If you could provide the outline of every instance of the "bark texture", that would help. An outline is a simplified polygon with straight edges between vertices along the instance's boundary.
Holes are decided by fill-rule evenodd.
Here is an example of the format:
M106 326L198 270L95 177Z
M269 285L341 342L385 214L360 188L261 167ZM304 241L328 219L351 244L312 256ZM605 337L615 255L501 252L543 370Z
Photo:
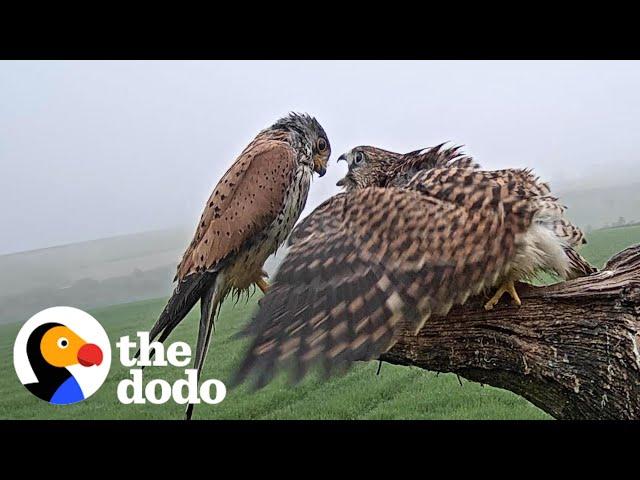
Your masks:
M415 366L434 371L455 373L470 380L506 389L521 395L557 419L640 419L640 244L625 250L612 257L601 271L590 276L545 287L517 284L523 306L517 308L506 294L491 312L484 311L485 297L471 299L463 306L453 308L446 317L431 318L416 337L406 328L395 346L380 358L389 363Z

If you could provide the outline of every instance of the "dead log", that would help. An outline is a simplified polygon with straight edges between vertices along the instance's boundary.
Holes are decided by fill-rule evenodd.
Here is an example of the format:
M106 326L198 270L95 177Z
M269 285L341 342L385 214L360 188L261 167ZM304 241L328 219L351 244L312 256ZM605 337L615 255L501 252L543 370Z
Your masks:
M395 364L411 365L438 372L452 372L470 380L509 390L524 397L557 419L640 419L640 244L625 250L612 257L600 272L587 277L543 287L519 284L517 288L523 303L521 307L513 306L507 295L490 313L483 309L484 297L471 299L463 307L454 307L446 317L431 318L417 336L404 329L397 344L380 359Z

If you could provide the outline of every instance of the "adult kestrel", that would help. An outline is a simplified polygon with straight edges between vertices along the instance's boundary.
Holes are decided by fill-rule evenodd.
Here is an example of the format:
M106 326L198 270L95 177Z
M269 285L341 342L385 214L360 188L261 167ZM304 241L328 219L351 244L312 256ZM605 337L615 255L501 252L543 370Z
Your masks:
M375 359L394 345L401 323L408 323L417 334L431 315L446 315L452 305L464 303L469 296L498 287L497 292L485 307L491 310L505 291L520 304L513 282L533 276L540 271L551 271L565 278L587 275L595 270L573 249L585 241L582 232L563 217L564 209L550 193L550 189L528 170L514 169L484 171L457 148L444 149L440 146L403 155L371 147L357 147L339 158L348 162L350 172L339 182L346 190L323 203L294 230L290 238L291 247L256 315L244 332L253 339L234 379L235 384L253 374L256 378L254 386L261 387L269 381L279 367L291 366L294 381L299 380L313 364L321 364L327 374L354 361Z
M330 145L326 133L316 119L308 115L291 113L259 133L234 162L215 187L205 206L193 239L177 268L175 289L166 306L150 332L150 340L164 341L199 300L201 313L194 365L199 376L205 360L215 315L227 295L232 291L238 294L254 284L266 291L263 268L264 262L287 238L305 205L313 171L324 176L330 152ZM191 418L193 405L188 404L186 418Z

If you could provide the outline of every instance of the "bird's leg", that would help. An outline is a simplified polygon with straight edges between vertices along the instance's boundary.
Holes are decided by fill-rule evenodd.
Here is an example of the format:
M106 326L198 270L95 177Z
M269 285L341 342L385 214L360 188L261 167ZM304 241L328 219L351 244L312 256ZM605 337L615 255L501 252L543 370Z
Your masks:
M265 279L261 277L255 282L256 284L265 295L268 289L268 284Z
M497 304L504 293L508 293L518 306L521 306L521 301L516 291L515 286L513 280L509 280L499 287L499 288L495 294L484 306L485 310L492 310L496 304Z

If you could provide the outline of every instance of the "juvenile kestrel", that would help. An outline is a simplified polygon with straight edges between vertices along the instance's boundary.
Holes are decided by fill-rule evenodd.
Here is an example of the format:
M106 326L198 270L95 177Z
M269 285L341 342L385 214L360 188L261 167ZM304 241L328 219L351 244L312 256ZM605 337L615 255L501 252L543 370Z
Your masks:
M347 189L323 203L294 230L290 239L291 247L256 315L244 332L253 338L234 380L236 384L252 374L256 377L255 387L265 386L279 367L291 366L294 381L299 380L313 364L321 364L327 374L354 361L374 359L392 347L401 322L409 324L417 334L431 315L446 315L452 305L464 303L469 296L497 287L496 295L485 305L492 309L503 293L508 292L520 304L513 281L530 277L541 271L552 271L567 279L588 274L594 270L573 248L585 241L582 232L563 217L564 209L550 193L549 187L527 170L515 169L483 171L457 148L443 149L439 147L404 155L369 147L357 147L339 158L349 164L349 173L338 183Z
M331 147L326 134L316 119L308 115L290 114L259 133L234 162L215 187L205 206L193 239L177 268L175 289L166 306L150 332L150 338L164 341L197 302L201 302L201 312L194 364L199 376L205 360L215 315L226 296L233 291L238 294L256 283L264 292L266 288L263 269L264 262L284 241L291 231L306 203L312 172L324 176ZM191 418L193 405L188 404L186 418Z

